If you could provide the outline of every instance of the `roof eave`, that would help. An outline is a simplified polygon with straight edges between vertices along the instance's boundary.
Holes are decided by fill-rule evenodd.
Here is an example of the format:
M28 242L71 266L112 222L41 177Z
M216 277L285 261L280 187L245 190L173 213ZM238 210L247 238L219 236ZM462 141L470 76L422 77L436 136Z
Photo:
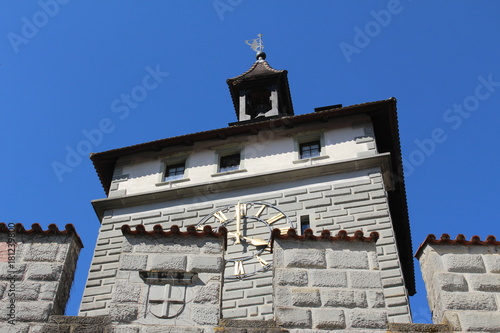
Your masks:
M176 145L190 146L196 142L242 134L249 133L253 133L257 130L271 127L275 128L278 122L284 123L287 127L297 124L305 123L313 121L326 121L329 119L370 112L380 109L385 104L395 102L394 98L391 99L360 104L299 115L283 117L254 123L250 123L238 126L232 126L157 140L153 141L91 154L90 158L105 190L106 194L108 194L115 163L120 157L131 154L149 151L160 151L165 147ZM399 147L399 136L398 138L398 149Z

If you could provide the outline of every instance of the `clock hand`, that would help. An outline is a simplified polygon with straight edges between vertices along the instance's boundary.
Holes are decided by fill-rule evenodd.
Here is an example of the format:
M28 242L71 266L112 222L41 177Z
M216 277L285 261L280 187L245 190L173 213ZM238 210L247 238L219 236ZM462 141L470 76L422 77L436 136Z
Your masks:
M227 235L233 238L246 240L246 242L252 244L250 245L259 246L268 245L268 243L266 240L259 238L252 238L239 235L237 233L229 232L228 231Z
M235 245L236 244L240 244L240 239L241 235L240 230L241 217L240 208L240 203L239 200L236 206L236 229L237 229L236 233L238 237L236 237Z
M267 244L269 243L265 240L260 238L251 238L242 236L240 237L246 240L246 241L252 245L257 246L269 245Z

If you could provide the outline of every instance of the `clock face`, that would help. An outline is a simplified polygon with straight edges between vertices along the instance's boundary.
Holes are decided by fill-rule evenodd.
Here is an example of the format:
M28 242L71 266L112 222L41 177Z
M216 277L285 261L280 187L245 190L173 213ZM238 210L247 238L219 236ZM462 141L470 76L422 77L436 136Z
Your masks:
M204 218L197 224L197 228L201 229L206 225L210 225L217 230L222 226L228 230L228 248L225 256L226 264L225 279L241 279L270 269L272 264L272 255L269 248L272 229L279 228L284 232L293 227L293 225L287 215L281 210L275 206L261 202L238 202L238 203L220 208L212 212Z

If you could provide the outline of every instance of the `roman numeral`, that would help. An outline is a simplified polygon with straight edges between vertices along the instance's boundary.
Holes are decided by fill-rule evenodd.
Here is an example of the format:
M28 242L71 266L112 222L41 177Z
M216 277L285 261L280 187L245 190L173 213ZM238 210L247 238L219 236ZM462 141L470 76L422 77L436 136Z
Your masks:
M268 266L270 264L267 261L262 258L258 256L256 256L256 257L260 264L264 267Z
M223 223L229 219L224 215L225 214L221 211L217 211L217 212L213 214L214 217L219 220L220 223Z
M247 204L236 204L235 209L235 217L238 217L238 213L240 217L245 216L247 213Z
M244 265L243 267L243 262L240 260L234 262L234 275L238 276L239 275L243 275L245 274Z
M286 235L290 227L285 227L287 228L279 228L281 236L282 235Z
M266 207L265 205L262 205L259 210L255 215L255 217L260 217L260 216L263 212Z
M280 212L276 215L272 217L265 221L269 224L271 224L279 220L285 216L284 214Z

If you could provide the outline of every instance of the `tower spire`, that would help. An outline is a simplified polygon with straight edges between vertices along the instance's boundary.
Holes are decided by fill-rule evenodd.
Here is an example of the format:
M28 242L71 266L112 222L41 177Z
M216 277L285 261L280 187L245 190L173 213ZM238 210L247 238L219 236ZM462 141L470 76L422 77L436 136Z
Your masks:
M287 116L292 116L294 113L291 99L286 70L276 70L269 65L266 60L266 55L263 51L264 47L262 39L263 34L257 34L258 38L244 41L256 52L257 60L248 71L236 77L228 79L227 81L237 116L238 122L234 123L230 123L230 125L239 125L243 123L267 120Z

